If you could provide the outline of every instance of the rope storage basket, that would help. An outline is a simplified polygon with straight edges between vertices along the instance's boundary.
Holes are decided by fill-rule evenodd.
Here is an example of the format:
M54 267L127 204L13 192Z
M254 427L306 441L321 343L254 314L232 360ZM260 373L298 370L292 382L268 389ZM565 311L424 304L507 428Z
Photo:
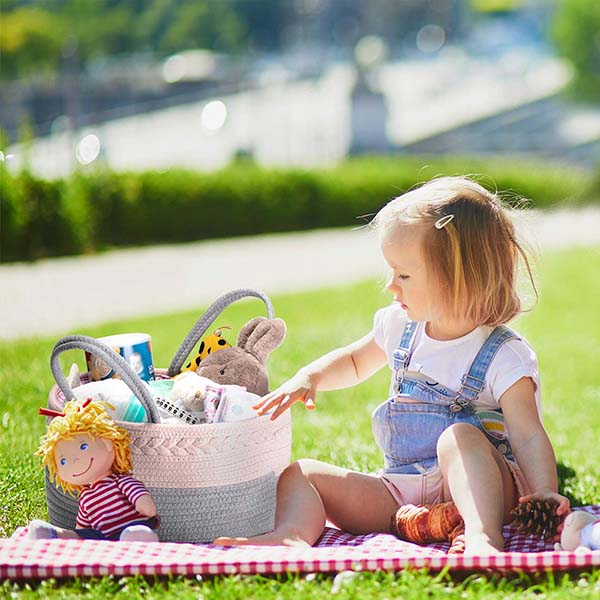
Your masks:
M75 349L91 352L110 365L137 397L146 410L149 423L116 422L129 432L133 469L131 474L146 486L154 499L161 519L157 533L161 541L178 542L209 542L219 536L252 536L270 531L274 526L277 481L280 473L291 461L291 423L290 410L274 421L267 415L242 421L191 425L161 424L157 407L148 387L138 378L124 359L108 346L98 340L85 336L69 336L57 341L51 356L51 368L57 383L50 391L47 408L61 412L66 401L75 399L60 366L59 355L64 351ZM227 305L236 300L248 296L258 297L265 302L270 319L273 313L272 306L266 295L250 290L237 290L222 297L209 308L192 329L177 352L169 369L157 369L156 376L160 379L178 373L186 357L208 327ZM77 501L50 482L46 472L46 496L51 524L74 530L77 511ZM89 381L89 374L82 374L81 383Z

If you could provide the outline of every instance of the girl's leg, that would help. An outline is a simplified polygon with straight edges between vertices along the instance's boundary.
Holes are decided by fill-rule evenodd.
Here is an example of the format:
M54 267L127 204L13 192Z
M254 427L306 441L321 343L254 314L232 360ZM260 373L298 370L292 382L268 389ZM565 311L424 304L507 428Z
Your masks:
M437 449L439 462L445 482L445 495L449 495L456 504L465 524L465 553L481 555L502 551L504 546L502 531L503 523L510 521L510 512L518 500L514 482L511 474L503 459L486 437L477 427L469 424L455 424L447 429L440 437Z
M241 545L246 544L312 546L324 530L326 519L343 530L357 534L379 531L389 531L390 516L398 509L396 502L378 477L348 470L311 459L304 459L292 464L283 471L278 483L275 528L271 533L250 538L217 538L214 543L220 545Z

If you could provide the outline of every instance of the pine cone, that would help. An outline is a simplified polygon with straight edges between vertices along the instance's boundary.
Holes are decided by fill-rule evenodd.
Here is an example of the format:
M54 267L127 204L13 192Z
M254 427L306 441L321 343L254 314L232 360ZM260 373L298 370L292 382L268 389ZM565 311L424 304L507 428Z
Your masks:
M451 535L456 532L457 527L462 525L462 519L453 502L439 504L413 505L405 505L399 508L397 512L392 515L390 526L390 531L400 539L421 544L426 544L438 541L452 541Z
M534 499L523 503L519 503L512 512L513 523L517 530L527 535L531 535L541 537L545 539L551 539L556 535L558 526L563 519L555 513L559 503L553 499Z

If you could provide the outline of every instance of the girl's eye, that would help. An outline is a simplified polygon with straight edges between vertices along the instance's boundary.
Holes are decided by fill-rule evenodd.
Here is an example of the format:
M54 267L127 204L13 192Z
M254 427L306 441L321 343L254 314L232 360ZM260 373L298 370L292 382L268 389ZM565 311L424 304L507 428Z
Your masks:
M61 466L65 466L67 464L67 460L65 458L61 458L60 460L60 464Z
M88 444L86 443L81 443L80 448L80 450L85 451L88 449Z
M406 280L410 277L407 275L403 275L401 274L397 276L398 278L398 279L402 280Z

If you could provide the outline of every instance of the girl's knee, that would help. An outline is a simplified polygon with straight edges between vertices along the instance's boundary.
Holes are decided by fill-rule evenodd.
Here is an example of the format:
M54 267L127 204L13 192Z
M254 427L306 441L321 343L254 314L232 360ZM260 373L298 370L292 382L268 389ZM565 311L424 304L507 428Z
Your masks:
M319 469L320 461L312 459L299 459L286 467L282 473L280 479L292 477L303 476L310 479L312 475L319 473Z
M442 432L438 440L437 445L437 455L440 460L457 452L461 452L466 448L470 449L481 444L490 445L484 434L474 425L467 423L455 423Z
M296 461L288 466L282 473L279 481L284 480L297 478L307 480L318 490L324 487L336 486L334 482L348 473L349 471L322 461L307 458L303 458Z
M295 463L297 467L305 476L309 477L309 476L322 471L321 465L325 464L320 461L313 459L308 458L298 459Z

